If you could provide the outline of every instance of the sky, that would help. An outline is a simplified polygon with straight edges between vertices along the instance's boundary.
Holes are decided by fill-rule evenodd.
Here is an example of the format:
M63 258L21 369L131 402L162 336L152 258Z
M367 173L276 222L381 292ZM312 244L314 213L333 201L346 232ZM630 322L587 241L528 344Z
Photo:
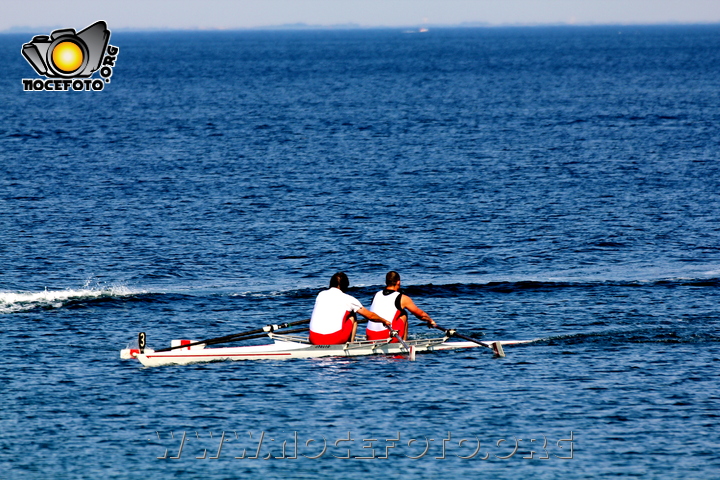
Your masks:
M449 26L463 24L516 25L570 24L582 25L615 24L712 23L720 23L720 0L112 0L12 0L4 3L0 17L0 30L31 31L51 27L80 29L99 20L106 20L110 29L237 29L270 27L301 23L314 26L326 26L354 24L361 27L396 27Z

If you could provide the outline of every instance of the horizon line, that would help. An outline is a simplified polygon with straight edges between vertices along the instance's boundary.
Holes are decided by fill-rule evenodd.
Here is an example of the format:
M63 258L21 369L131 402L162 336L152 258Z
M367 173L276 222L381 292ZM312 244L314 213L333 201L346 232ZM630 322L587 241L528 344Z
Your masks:
M155 32L211 32L256 31L339 30L395 30L400 29L420 32L421 30L463 28L509 28L566 27L637 27L660 26L705 26L720 25L720 21L694 22L670 21L666 22L652 22L644 23L634 22L626 23L620 22L602 23L558 22L536 23L500 23L478 22L466 22L451 24L378 25L363 25L351 22L338 24L309 24L301 22L286 24L251 27L205 27L201 26L189 27L122 27L112 28L111 31L118 32L150 33ZM56 25L35 27L23 26L15 26L0 30L0 34L31 34L35 32L50 32L54 30L69 27Z

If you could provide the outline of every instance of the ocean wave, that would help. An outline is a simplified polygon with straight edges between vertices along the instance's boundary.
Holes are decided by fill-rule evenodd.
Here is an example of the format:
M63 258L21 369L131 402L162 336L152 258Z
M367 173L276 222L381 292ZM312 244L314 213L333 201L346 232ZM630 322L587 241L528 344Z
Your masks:
M0 291L0 314L25 312L40 309L54 309L61 308L81 302L91 302L146 295L146 291L133 289L123 286L115 286L102 288L88 288L57 290L46 290L37 292L19 291Z
M166 303L191 298L210 298L215 297L240 298L252 301L264 301L269 299L295 302L312 300L325 286L315 288L249 289L232 287L224 285L219 287L197 287L171 288L161 292L123 286L86 286L76 289L29 291L0 291L0 314L24 312L40 309L75 308L99 303L137 301ZM422 284L405 286L402 291L412 297L437 297L452 298L471 297L490 294L509 294L527 292L547 292L563 290L586 290L616 288L648 288L669 289L681 287L700 288L720 288L720 277L707 278L678 278L641 281L602 281L534 280L492 281L484 283L474 283ZM348 293L358 298L372 297L383 285L359 285L350 288Z
M720 287L720 277L698 277L637 280L540 280L532 279L491 281L483 283L430 283L403 286L402 291L409 296L428 297L438 296L451 297L475 296L490 293L543 292L558 290L590 290L600 288L634 288L638 287L661 288L690 287L704 287L713 288ZM297 288L289 287L277 289L269 288L250 289L227 286L210 288L206 287L192 288L173 291L190 296L225 296L253 300L276 299L281 298L299 300L314 299L319 292L327 288L325 285L311 288L305 287ZM374 295L383 285L373 285L359 284L349 288L348 293L358 298Z
M569 281L529 280L507 281L493 281L485 283L458 283L442 285L429 284L425 285L415 285L404 287L403 291L409 295L455 295L459 296L476 294L485 292L504 293L510 293L526 291L548 291L562 289L582 289L609 288L657 287L664 288L687 287L704 287L715 288L720 287L720 278L677 278L629 281L625 280L619 281Z
M697 343L715 343L720 342L720 337L706 331L691 326L685 327L680 326L676 327L664 327L617 329L613 330L577 333L551 336L537 339L533 343L545 343L549 345L570 345L594 343L608 345L633 344L674 344Z

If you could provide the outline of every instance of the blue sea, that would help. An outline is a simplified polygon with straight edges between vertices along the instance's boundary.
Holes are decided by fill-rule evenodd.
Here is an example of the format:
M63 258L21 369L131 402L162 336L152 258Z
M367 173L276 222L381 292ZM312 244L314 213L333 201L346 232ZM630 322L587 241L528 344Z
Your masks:
M120 48L110 81L98 92L24 92L22 78L38 78L19 50L37 33L0 35L0 477L6 479L67 479L564 478L719 479L720 470L720 25L701 26L432 29L425 33L389 30L112 33L110 44ZM532 344L506 347L504 359L483 348L419 355L417 360L381 357L229 362L149 369L118 354L145 331L151 348L169 347L171 339L202 339L310 317L315 297L337 270L349 274L352 294L367 306L391 269L401 273L405 292L441 325L481 339L528 339ZM434 332L412 321L410 337L429 337Z

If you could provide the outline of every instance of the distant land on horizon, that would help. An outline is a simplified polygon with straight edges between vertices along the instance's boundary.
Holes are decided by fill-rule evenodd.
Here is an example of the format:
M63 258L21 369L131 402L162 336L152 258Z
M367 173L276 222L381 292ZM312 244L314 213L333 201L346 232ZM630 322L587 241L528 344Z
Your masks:
M720 22L671 22L649 23L570 23L566 22L544 23L506 23L498 24L486 22L464 22L456 24L426 24L404 25L368 26L355 23L347 23L326 25L299 23L249 27L217 28L193 27L180 28L176 27L118 27L114 28L109 24L110 30L116 32L152 32L175 31L249 31L306 30L382 30L395 29L421 31L420 29L481 28L503 28L511 27L516 28L525 27L529 28L542 27L599 27L670 26L691 26L696 25L703 26L720 25ZM44 34L60 28L70 28L83 29L85 25L72 26L64 25L34 27L16 26L0 31L0 34Z

